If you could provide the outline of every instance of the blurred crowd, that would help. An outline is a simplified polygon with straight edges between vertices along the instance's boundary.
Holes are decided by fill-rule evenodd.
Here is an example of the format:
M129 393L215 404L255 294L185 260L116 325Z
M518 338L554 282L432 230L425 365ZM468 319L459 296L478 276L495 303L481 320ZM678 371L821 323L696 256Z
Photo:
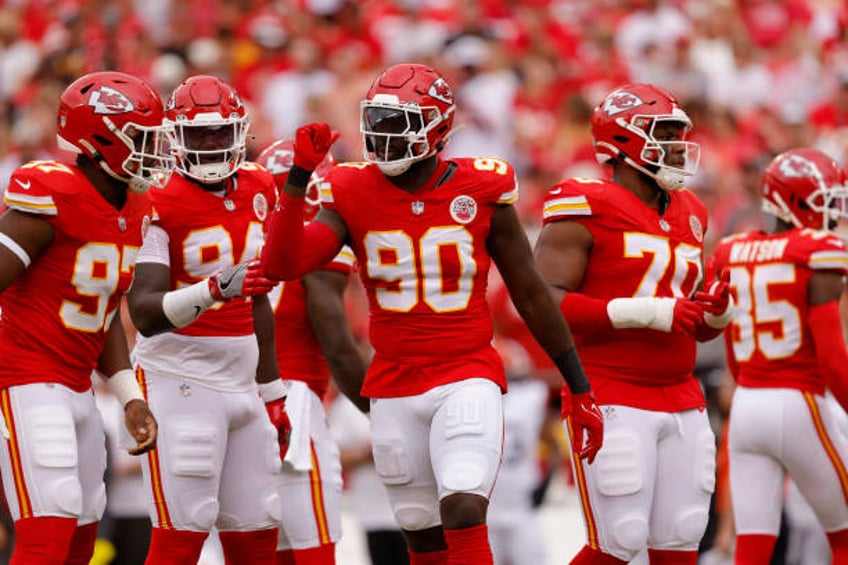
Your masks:
M54 122L58 95L72 79L94 70L117 69L147 78L165 95L185 76L198 73L215 74L233 83L249 104L253 118L251 148L254 152L310 120L328 121L343 134L333 151L340 160L361 158L357 105L380 68L399 61L421 61L440 69L451 81L459 101L458 128L447 151L453 155L490 155L507 159L517 167L524 192L519 207L528 224L539 223L541 198L546 188L564 176L600 176L591 147L588 112L608 88L627 81L656 83L676 93L695 122L694 139L702 144L700 171L692 186L712 210L709 248L721 234L759 224L760 217L751 195L767 159L790 147L815 144L845 164L848 158L848 4L842 0L382 0L5 0L0 8L0 192L13 169L25 160L56 155Z

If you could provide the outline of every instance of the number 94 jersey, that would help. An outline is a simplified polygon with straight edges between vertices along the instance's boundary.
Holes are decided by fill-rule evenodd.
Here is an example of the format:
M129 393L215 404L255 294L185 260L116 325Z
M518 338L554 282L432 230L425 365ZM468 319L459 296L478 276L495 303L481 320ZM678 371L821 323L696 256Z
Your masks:
M455 374L448 368L402 376L403 371L379 371L379 364L370 368L363 393L369 396L401 396L419 394L435 386L476 375L467 373L479 365L479 376L487 376L505 388L502 366L491 346L492 324L486 300L487 280L491 259L486 246L493 214L499 206L512 204L519 194L513 167L500 159L464 158L442 161L429 182L412 194L398 188L374 166L361 163L342 164L333 169L322 188L322 205L339 213L349 230L351 247L360 265L359 273L369 299L371 344L375 349L375 359L391 360L399 365L462 363Z
M143 234L150 220L150 205L147 195L139 195L128 191L126 205L119 211L110 205L75 166L55 161L35 161L24 165L13 173L3 201L6 207L43 218L51 224L55 232L54 239L44 251L0 296L0 382L5 386L38 382L57 382L81 393L90 387L91 375L103 347L105 335L116 312L121 296L129 287Z

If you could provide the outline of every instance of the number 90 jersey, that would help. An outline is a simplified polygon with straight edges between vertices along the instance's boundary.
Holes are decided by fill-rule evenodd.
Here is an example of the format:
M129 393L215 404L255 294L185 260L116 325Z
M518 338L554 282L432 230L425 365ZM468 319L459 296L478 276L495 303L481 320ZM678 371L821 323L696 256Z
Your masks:
M54 239L43 252L0 296L0 387L35 382L57 382L81 393L90 387L91 375L103 348L105 335L117 310L121 296L129 287L142 238L150 219L150 204L147 196L128 191L126 205L119 211L111 206L75 166L55 161L35 161L24 165L13 173L4 200L5 207L44 218L54 228Z
M609 181L572 178L555 185L546 196L543 215L544 224L566 220L581 223L592 233L593 241L583 279L577 292L605 300L634 297L690 297L702 280L702 250L707 221L706 209L697 197L687 190L667 192L667 205L663 214L648 206L627 189ZM704 399L697 382L691 376L695 362L696 344L693 336L682 333L667 333L649 329L624 329L593 337L576 334L575 340L598 401L604 403L617 403L652 410L681 410L703 405ZM662 397L659 393L645 396L644 390L632 387L670 387Z
M746 387L789 388L820 394L825 390L825 380L819 369L815 347L807 320L809 311L807 283L816 271L832 271L848 275L848 251L840 238L828 232L798 228L792 230L771 234L755 231L724 238L716 248L709 269L719 273L729 268L736 304L731 323L725 334L738 367L737 382Z
M417 395L436 386L471 376L486 376L505 388L503 368L490 344L493 330L486 298L488 270L492 261L486 246L493 214L499 206L512 204L519 195L513 167L498 159L466 158L441 161L430 182L411 194L397 187L374 166L358 162L334 167L321 189L323 206L339 213L348 228L351 246L360 266L359 273L369 300L370 321L369 334L376 360L390 360L399 366L453 363L462 363L455 373L448 369L404 375L402 370L380 371L380 364L371 363L362 393L369 397Z

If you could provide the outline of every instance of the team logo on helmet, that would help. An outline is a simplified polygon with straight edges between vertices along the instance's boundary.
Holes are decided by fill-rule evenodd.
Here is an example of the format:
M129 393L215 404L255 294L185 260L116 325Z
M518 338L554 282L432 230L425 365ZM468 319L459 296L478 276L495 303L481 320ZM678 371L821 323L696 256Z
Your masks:
M637 96L627 91L618 91L609 95L604 102L603 109L607 115L612 116L635 108L644 104L643 100Z
M811 161L798 155L790 155L781 161L779 167L780 172L786 177L791 178L801 178L814 176L817 171L816 165Z
M268 171L274 175L288 172L291 168L293 164L293 151L285 149L276 149L269 157L266 161L265 166Z
M694 215L690 215L689 221L691 230L694 237L699 243L703 241L703 228L701 223L699 219Z
M428 95L446 104L453 104L454 102L452 90L447 82L444 78L439 77L431 84L428 90Z
M461 195L453 199L450 206L450 215L455 221L461 224L467 224L475 219L477 212L477 203L471 196Z
M259 220L264 222L267 216L268 212L268 203L265 197L262 193L257 193L254 197L253 202L253 206L254 212L256 216Z
M133 111L135 108L132 102L126 95L115 89L104 85L97 90L91 92L88 102L88 105L92 107L95 114L119 114Z

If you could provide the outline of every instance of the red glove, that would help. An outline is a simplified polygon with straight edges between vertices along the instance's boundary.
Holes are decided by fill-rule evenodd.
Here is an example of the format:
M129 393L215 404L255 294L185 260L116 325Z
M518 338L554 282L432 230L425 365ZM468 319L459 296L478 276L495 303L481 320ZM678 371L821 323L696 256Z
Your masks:
M312 172L323 161L331 146L340 135L338 131L331 131L329 125L325 123L311 123L301 126L296 130L293 161L294 165L306 171Z
M701 303L685 298L676 298L673 311L672 332L680 332L695 335L698 326L702 321L704 314L704 307Z
M696 292L694 296L694 300L701 304L707 314L705 318L706 323L710 326L717 329L722 329L729 323L732 313L733 301L730 290L730 273L727 269L722 272L721 278L712 282L707 292Z
M572 436L572 452L580 458L586 458L588 463L592 463L603 442L603 430L604 426L603 417L595 402L591 392L571 395L571 405L568 417ZM584 434L586 439L584 447Z
M212 297L217 301L226 301L236 298L250 296L267 293L276 286L276 282L263 277L263 271L259 259L248 262L238 264L223 270L211 276L208 280L209 287Z
M289 445L290 436L292 427L288 416L285 410L285 396L278 399L264 403L271 422L277 431L277 438L279 446L281 460L285 458Z

